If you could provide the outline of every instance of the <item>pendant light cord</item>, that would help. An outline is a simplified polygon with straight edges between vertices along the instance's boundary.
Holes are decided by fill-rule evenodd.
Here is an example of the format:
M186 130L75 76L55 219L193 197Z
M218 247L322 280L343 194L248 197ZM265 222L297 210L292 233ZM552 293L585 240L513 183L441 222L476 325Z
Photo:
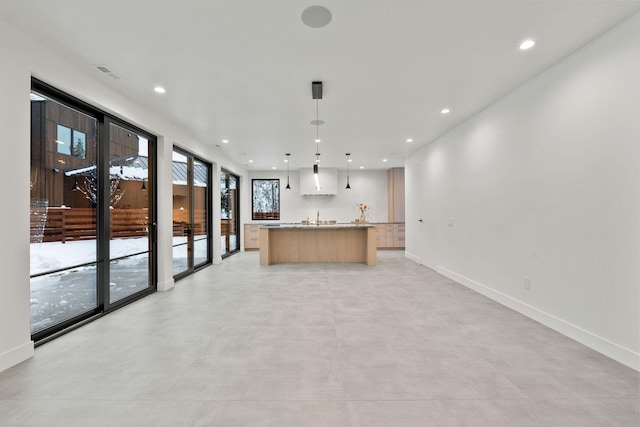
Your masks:
M319 157L319 118L319 102L316 98L316 163L318 163Z

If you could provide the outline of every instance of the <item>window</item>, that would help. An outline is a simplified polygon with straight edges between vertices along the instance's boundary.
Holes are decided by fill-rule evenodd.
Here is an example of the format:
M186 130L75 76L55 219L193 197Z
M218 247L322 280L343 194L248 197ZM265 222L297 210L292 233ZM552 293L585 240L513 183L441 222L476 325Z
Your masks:
M117 119L42 82L32 79L31 105L30 230L30 299L32 340L37 342L70 330L76 325L95 318L155 291L157 282L156 241L156 168L155 156L156 138L130 124Z
M64 154L84 159L86 155L86 133L58 124L57 127L57 137L56 141L57 145L57 153Z
M279 179L252 179L252 220L280 220L280 184Z

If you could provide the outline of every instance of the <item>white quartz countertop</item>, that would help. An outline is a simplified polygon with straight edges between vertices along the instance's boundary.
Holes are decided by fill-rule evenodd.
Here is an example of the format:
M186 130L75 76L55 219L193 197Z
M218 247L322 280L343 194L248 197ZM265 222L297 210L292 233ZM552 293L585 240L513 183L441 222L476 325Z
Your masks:
M318 230L325 229L334 229L357 228L366 228L375 227L375 225L369 223L361 224L354 224L345 223L341 224L322 224L318 225L314 224L306 225L308 224L283 224L263 225L259 228L263 228L270 229L272 228L277 229L314 229Z

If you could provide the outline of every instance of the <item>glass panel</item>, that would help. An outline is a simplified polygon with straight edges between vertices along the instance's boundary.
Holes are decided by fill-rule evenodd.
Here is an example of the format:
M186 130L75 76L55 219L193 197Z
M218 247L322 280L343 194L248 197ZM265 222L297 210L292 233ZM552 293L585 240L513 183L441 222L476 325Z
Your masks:
M150 224L151 213L149 209L152 191L151 193L148 179L150 175L149 142L145 137L116 125L110 123L110 183L109 187L110 195L110 303L114 302L148 288L152 285L151 281Z
M221 255L224 256L228 253L227 247L228 225L228 218L230 213L229 202L229 190L227 187L227 172L222 171L220 175L220 184L221 192L220 196L221 200L221 224L220 239Z
M238 231L239 227L238 206L238 178L233 175L229 175L229 216L229 250L232 252L239 250Z
M234 252L239 250L238 230L239 226L238 209L238 177L226 171L221 171L221 240L222 256L229 255Z
M208 212L207 208L208 202L208 170L207 165L197 160L193 160L193 171L194 175L193 179L194 187L193 191L194 197L193 203L194 205L194 222L193 227L194 233L194 266L208 262Z
M57 137L56 141L57 145L57 152L63 154L71 155L71 129L65 126L57 125Z
M31 332L35 333L95 309L98 305L96 277L97 244L96 239L96 166L97 120L93 117L86 115L38 94L31 93L32 120L31 125L31 175L30 256ZM76 129L85 135L84 158L71 156L71 129Z
M190 212L191 203L188 178L189 174L188 167L188 160L186 156L174 150L173 155L173 274L175 275L189 270L189 243L188 238L191 227Z
M74 129L73 132L73 137L72 141L71 154L76 157L85 158L86 150L86 134Z

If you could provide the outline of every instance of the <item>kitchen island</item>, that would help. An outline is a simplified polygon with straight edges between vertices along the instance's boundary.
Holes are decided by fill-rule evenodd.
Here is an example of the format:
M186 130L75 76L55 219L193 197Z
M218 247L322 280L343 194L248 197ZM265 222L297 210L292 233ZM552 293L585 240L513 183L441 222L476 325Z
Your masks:
M376 265L377 260L376 247L376 228L372 225L337 224L333 225L288 225L264 226L260 228L260 265L268 265L278 263L364 263L368 265Z

